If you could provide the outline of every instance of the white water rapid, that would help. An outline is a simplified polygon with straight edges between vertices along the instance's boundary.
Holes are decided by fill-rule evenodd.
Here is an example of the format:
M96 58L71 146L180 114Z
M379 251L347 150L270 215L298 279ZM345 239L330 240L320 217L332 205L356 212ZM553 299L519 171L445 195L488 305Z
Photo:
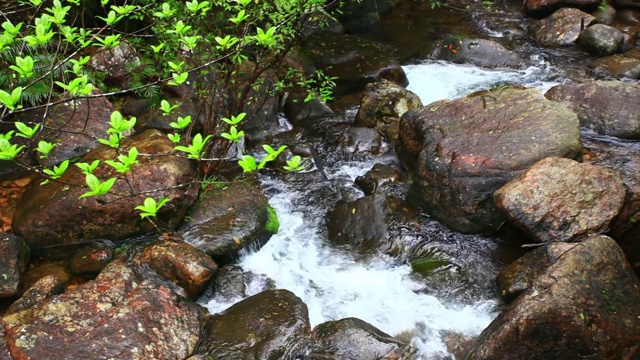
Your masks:
M413 343L418 349L420 359L449 358L442 336L443 331L471 335L478 335L497 315L494 310L496 299L478 300L471 304L441 299L437 293L427 294L420 290L425 286L410 275L411 268L383 255L371 258L365 263L355 259L347 252L331 247L325 238L324 211L301 200L311 195L311 190L287 183L280 179L266 176L261 180L270 198L270 204L276 209L280 222L280 230L258 251L243 255L239 263L244 270L263 275L248 285L250 296L265 289L265 278L273 280L276 287L291 290L307 304L312 326L326 321L349 317L357 317L392 335L407 331L414 332ZM468 66L433 61L404 67L411 83L409 89L417 93L425 104L439 99L460 97L474 91L486 89L505 82L537 86L544 89L551 86L552 82L545 81L543 70L532 68L521 71L490 71ZM330 164L327 169L331 177L343 179L351 193L356 192L351 182L371 168L377 159L373 158L366 162ZM214 298L206 304L212 314L221 311L233 304Z

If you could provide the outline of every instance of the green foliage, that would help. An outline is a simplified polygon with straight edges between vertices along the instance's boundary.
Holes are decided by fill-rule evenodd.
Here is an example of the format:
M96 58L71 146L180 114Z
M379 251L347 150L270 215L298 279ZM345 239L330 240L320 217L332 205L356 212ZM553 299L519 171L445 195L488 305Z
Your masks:
M134 147L129 150L127 155L122 154L117 156L117 161L110 160L106 160L104 162L113 167L116 171L124 174L128 173L131 169L132 165L138 163L137 157L138 155L138 149Z
M65 160L59 165L55 166L51 169L43 169L43 173L49 176L50 179L58 179L65 173L68 168L69 164L69 160ZM47 180L44 181L39 185L43 185L49 182L48 178Z
M166 198L160 198L157 203L156 200L148 196L144 201L143 205L136 206L135 209L140 210L141 214L140 213L141 218L153 217L157 217L157 213L169 200Z
M90 189L90 191L83 193L80 197L80 199L90 196L99 196L107 194L114 184L117 179L113 178L107 179L106 181L102 182L94 175L91 173L87 173L85 176L85 181L87 185Z
M287 160L287 164L283 168L288 171L293 172L295 172L303 170L304 168L301 164L302 158L297 155L292 158L293 159Z
M202 158L204 148L207 142L213 135L209 135L203 139L201 134L197 133L192 139L192 143L187 146L177 146L173 149L183 152L187 153L189 158L198 160Z
M265 226L265 230L272 234L276 234L278 232L280 225L277 214L274 208L269 205L267 205L266 209L268 217Z

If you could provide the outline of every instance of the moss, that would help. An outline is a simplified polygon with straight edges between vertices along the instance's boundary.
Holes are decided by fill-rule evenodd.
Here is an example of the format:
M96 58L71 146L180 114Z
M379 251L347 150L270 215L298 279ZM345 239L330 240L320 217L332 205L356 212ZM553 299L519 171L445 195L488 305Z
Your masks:
M267 204L266 208L268 216L267 222L266 222L265 226L265 230L269 232L270 233L274 234L278 232L280 225L277 214L274 208Z

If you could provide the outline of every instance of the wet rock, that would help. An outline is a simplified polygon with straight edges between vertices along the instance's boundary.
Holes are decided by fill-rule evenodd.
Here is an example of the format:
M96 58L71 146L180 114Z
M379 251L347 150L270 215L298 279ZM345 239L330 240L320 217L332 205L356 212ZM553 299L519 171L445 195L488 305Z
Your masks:
M549 14L561 8L570 8L595 9L601 2L597 0L525 0L523 5L525 9L529 14L537 16Z
M62 261L55 261L51 262L45 262L28 270L24 277L24 288L28 289L34 286L40 280L51 275L55 275L61 283L62 282L66 287L71 282L72 276L69 271L66 262Z
M582 164L569 159L550 157L536 163L526 171L494 193L494 200L497 208L502 212L518 227L527 233L537 242L572 241L588 234L608 232L610 223L623 206L626 194L626 188L619 174L611 170L588 164Z
M0 317L0 360L15 360L11 355L7 344L5 340L5 335L6 335L4 322Z
M595 81L583 83L571 83L555 86L544 95L551 100L561 102L576 112L582 126L590 128L600 133L625 138L640 138L640 114L637 110L637 105L640 101L640 84L617 81Z
M613 27L602 24L596 24L587 28L580 34L579 41L580 46L586 51L595 56L604 56L616 54L622 50L624 40L624 36L620 31Z
M376 328L372 325L362 320L355 318L346 318L335 321L330 321L317 325L313 330L311 340L311 345L305 358L311 360L330 359L353 360L366 360L389 359L388 355L397 351L404 346L400 341Z
M287 96L285 100L283 111L287 118L292 124L296 125L307 119L313 119L325 117L335 116L335 114L327 104L319 99L315 98L305 102L308 93L305 89L296 89Z
M378 250L387 245L388 237L388 232L392 222L398 221L403 222L409 222L412 217L410 212L404 204L391 196L384 194L374 194L356 200L352 202L339 202L333 210L328 215L328 239L335 244L351 246L365 253L369 253Z
M48 158L38 158L39 163L46 167L50 167L65 160L86 155L90 151L99 145L97 138L107 138L111 113L115 110L112 104L104 97L78 99L72 100L53 106L44 120L45 129L42 134L43 139L58 144L49 154ZM94 90L93 94L100 94L99 90ZM63 97L69 96L65 94Z
M195 166L192 161L174 156L165 156L173 153L173 145L164 134L153 129L142 134L124 139L121 147L126 150L136 146L140 153L159 155L160 156L138 156L138 163L132 167L136 175L127 181L120 176L108 194L98 197L93 196L79 199L80 195L87 191L85 177L76 166L71 166L59 180L63 183L54 182L38 187L38 191L27 192L18 205L13 222L15 232L24 237L27 244L32 248L36 248L66 243L72 243L88 239L105 239L116 240L155 230L149 221L141 218L135 206L142 204L148 194L123 197L115 194L131 194L131 187L140 193L153 191L153 198L165 197L170 200L159 210L155 222L161 229L175 229L191 204L196 200L197 184L188 185L195 176ZM111 159L115 157L115 150L104 146L100 146L80 160L89 163L97 159ZM110 166L103 163L93 172L100 179L119 176ZM79 186L69 186L64 183L74 184Z
M259 185L252 181L239 181L230 183L226 186L213 189L202 193L188 216L180 227L179 232L187 242L208 254L220 265L224 265L237 258L239 252L243 249L251 247L256 248L266 243L273 233L277 232L279 226L276 213L268 204L268 200Z
M640 9L640 1L636 0L614 0L613 3L618 7L616 8L627 9Z
M607 2L603 8L599 6L598 10L597 10L591 14L596 18L595 21L600 24L610 25L616 18L617 13L615 8L609 4Z
M96 279L65 293L51 298L40 306L4 317L7 333L6 339L15 359L47 359L53 354L62 359L104 359L108 358L127 359L183 359L193 354L201 334L202 324L206 315L206 310L181 298L167 286L144 278L129 267L118 261L113 261Z
M246 299L230 307L221 314L211 316L208 321L206 332L203 336L196 353L209 355L216 359L238 359L273 360L293 358L299 352L301 342L310 334L310 328L307 307L301 300L288 290L267 290Z
M577 244L565 254L543 274L536 279L530 288L521 295L484 330L466 358L470 360L481 359L529 359L560 360L590 357L600 359L630 359L637 350L640 339L640 308L640 284L614 240L604 236L593 236Z
M352 124L340 124L336 126L341 130L341 142L346 152L352 153L369 154L378 155L384 152L386 148L381 135L376 129L371 128L350 126Z
M640 151L631 144L614 140L614 139L593 133L585 133L583 135L583 143L589 160L592 164L608 168L620 173L628 190L624 206L611 224L611 234L618 242L639 275L640 273L640 159Z
M114 259L114 254L113 250L100 245L94 246L90 245L79 249L70 261L70 270L73 274L81 276L88 276L95 275L102 271L106 265Z
M510 302L512 301L525 291L530 288L538 276L546 272L549 267L553 264L565 253L574 247L577 243L555 242L545 246L539 247L521 257L503 269L497 276L496 281L501 295L505 301Z
M127 88L131 77L131 73L137 70L141 63L136 51L127 41L121 41L118 45L111 49L106 49L98 52L92 56L88 64L92 69L105 75L104 81L108 86L118 88Z
M546 46L569 46L574 45L583 30L587 28L596 18L575 8L564 8L555 11L552 15L534 23L532 27L533 38L539 43Z
M403 87L383 79L382 81L373 83L367 85L363 96L355 120L356 126L375 128L380 132L385 133L386 129L391 125L399 122L401 116L408 110L421 107L422 103L417 95L407 90ZM394 139L388 139L393 141Z
M606 77L610 76L616 78L629 78L636 79L640 78L640 59L618 55L615 55L598 59L591 65L595 74Z
M516 53L506 48L502 45L494 41L484 39L451 37L442 41L440 45L435 48L431 56L438 59L460 63L468 63L484 67L508 67L519 68L525 65L524 60Z
M246 297L246 292L247 276L241 267L233 265L227 265L220 269L220 272L215 280L214 289L216 297L228 301Z
M3 259L0 262L0 299L15 297L20 293L24 275L26 270L27 261L29 260L30 253L22 238L8 233L0 233L0 259Z
M475 339L464 335L459 333L448 332L443 335L443 340L449 352L454 355L454 359L459 360L463 360L466 354L472 345Z
M478 93L470 97L449 101L438 101L420 109L407 112L402 118L400 124L400 140L397 149L401 160L413 180L407 197L409 201L426 210L435 218L453 229L463 232L486 232L496 230L505 219L495 208L491 197L493 192L538 160L550 156L574 158L581 156L579 125L577 116L565 106L547 100L535 89L520 89L508 88Z
M26 291L22 295L18 300L11 304L11 306L6 311L5 315L16 313L27 309L41 305L45 300L55 295L63 293L65 289L65 283L55 274L51 274L40 279Z
M140 264L145 264L160 276L176 284L185 290L188 297L195 298L202 293L205 287L211 280L217 271L217 266L207 254L187 243L176 241L167 241L165 240L146 246L140 254L137 260Z
M378 43L354 35L338 34L327 32L318 32L307 39L303 46L303 50L314 60L316 65L325 75L338 78L336 82L337 86L333 91L338 95L361 91L367 84L385 79L402 86L408 85L408 81L402 68L394 57L392 50Z
M405 175L396 169L390 166L382 164L375 164L372 169L363 176L359 176L355 180L356 185L367 195L371 195L375 193L383 193L388 192L398 185L405 182Z
M176 130L168 124L176 121L180 117L185 118L192 115L192 121L195 127L194 132L200 131L203 119L194 115L200 113L197 103L194 100L189 94L184 94L185 96L178 97L174 96L165 98L171 106L176 106L169 115L164 115L162 110L156 106L148 108L139 116L135 126L136 132L143 132L151 129L155 129L167 133L172 133Z

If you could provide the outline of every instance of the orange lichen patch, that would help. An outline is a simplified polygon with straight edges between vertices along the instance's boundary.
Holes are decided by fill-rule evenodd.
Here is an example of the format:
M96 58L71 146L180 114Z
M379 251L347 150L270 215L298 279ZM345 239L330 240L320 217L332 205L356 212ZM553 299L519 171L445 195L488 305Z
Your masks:
M18 202L33 179L33 178L29 176L24 178L13 180L8 180L0 183L0 231L7 232L12 229L12 219Z

